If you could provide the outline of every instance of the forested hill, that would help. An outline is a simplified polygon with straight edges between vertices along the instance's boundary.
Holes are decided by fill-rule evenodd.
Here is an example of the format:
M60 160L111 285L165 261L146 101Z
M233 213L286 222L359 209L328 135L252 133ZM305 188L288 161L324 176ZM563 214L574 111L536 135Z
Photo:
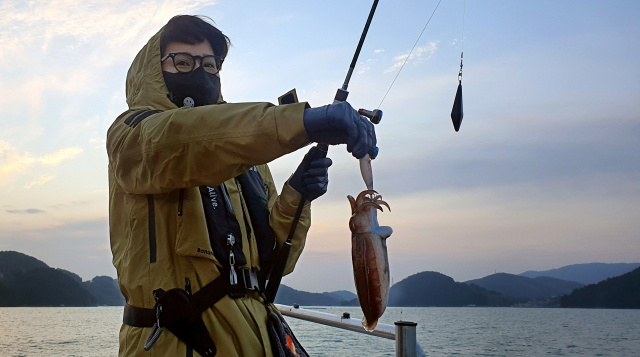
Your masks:
M528 277L504 273L496 273L480 279L471 280L466 282L468 284L475 284L486 289L495 291L505 295L521 298L534 299L544 299L571 293L575 289L584 286L583 284L549 277L528 278Z
M488 290L473 284L468 284L456 282L450 277L437 272L423 272L413 275L391 286L388 306L413 306L456 307L472 305L481 306L511 306L526 301L526 300L503 295L497 292Z
M1 251L0 256L0 306L85 306L108 305L123 306L125 301L118 287L117 280L107 277L96 277L89 281L83 282L79 275L62 269L55 269L50 267L45 263L33 257L15 251Z
M33 257L14 251L0 251L0 280L4 276L8 276L17 273L23 273L34 268L50 268L47 264Z
M63 271L52 268L35 258L17 252L5 251L0 253L0 306L96 306L96 299L73 278Z
M589 285L579 289L574 290L570 295L566 295L561 298L561 307L568 307L591 308L640 308L640 268L636 268L635 270L617 277L608 279L595 284Z

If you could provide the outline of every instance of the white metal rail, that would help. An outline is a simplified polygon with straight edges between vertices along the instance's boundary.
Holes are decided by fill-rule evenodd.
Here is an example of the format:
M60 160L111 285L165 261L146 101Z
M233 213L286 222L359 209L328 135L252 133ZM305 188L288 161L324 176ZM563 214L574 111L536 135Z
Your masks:
M417 324L412 322L399 321L395 322L395 326L383 324L379 323L373 331L366 331L363 327L360 320L352 319L346 315L342 316L311 310L287 305L275 304L282 315L343 329L374 336L390 339L396 341L396 357L423 357L424 353L416 340L416 328Z

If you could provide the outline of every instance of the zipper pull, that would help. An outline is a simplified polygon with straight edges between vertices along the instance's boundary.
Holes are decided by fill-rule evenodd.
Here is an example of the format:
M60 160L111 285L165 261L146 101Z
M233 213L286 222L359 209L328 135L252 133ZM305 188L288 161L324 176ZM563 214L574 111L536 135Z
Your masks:
M230 284L233 285L237 285L238 281L237 274L234 267L235 263L235 256L233 252L233 246L235 243L235 237L230 233L227 238L227 244L230 248L229 258L230 270Z
M191 284L190 279L191 278L187 277L185 279L185 290L187 294L191 295L192 291L191 288Z

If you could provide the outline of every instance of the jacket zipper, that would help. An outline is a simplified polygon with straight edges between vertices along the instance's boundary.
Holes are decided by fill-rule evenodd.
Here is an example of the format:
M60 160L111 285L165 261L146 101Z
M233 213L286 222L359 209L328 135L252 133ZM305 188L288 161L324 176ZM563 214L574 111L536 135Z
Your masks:
M182 216L183 211L184 197L185 189L183 188L184 189L180 189L179 195L178 210L178 216Z
M190 278L189 277L185 277L185 291L190 295L192 294ZM186 351L186 357L193 357L193 350L192 348L187 346Z
M187 277L185 279L185 290L190 296L192 293L190 279L191 278Z
M155 215L154 200L153 195L149 194L147 195L148 203L148 235L149 243L150 259L150 263L156 263L156 238L155 219Z

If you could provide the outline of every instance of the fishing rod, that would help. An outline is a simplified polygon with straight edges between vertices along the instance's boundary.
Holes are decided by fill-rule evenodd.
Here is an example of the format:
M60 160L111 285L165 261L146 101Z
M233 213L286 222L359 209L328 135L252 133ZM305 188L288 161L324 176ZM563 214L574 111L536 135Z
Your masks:
M284 244L279 258L271 273L265 292L265 296L270 303L274 301L282 279L290 253L293 239L308 194L305 189L302 193L287 239ZM333 103L346 102L349 93L347 89L358 59L362 47L379 1L375 0L374 1L361 36L342 87L337 90ZM326 157L328 150L328 145L319 143L309 154L313 157L308 161L311 162ZM378 109L372 110L360 109L358 113L368 118L372 123L377 124L381 121L382 115L382 111ZM282 97L287 99L281 101L281 105L296 101L295 94L289 93ZM378 153L377 146L371 155L367 154L362 160L369 159L375 159Z
M265 293L266 297L270 302L274 301L276 295L282 279L291 248L293 236L297 227L308 193L303 191L299 204L286 241L283 246L280 258L273 269ZM373 17L375 13L379 0L374 1L342 87L338 89L334 98L333 104L346 101L349 93L348 86ZM462 66L463 52L461 52L460 70L458 74L459 84L451 114L451 118L456 132L458 133L463 116L462 101ZM438 8L442 0L439 0L436 6L409 53L393 81L386 92L378 107L380 108L397 79ZM374 124L380 123L383 113L381 109L368 110L359 108L358 113L368 118ZM328 144L319 144L309 153L311 161L326 157L328 150ZM294 90L279 98L280 104L288 104L297 102L297 96ZM363 163L375 158L379 152L377 146L371 155L367 154L364 158L360 159L362 171L365 166ZM464 16L466 12L466 0L464 4L462 35L462 45L464 40ZM367 184L367 189L374 189Z

